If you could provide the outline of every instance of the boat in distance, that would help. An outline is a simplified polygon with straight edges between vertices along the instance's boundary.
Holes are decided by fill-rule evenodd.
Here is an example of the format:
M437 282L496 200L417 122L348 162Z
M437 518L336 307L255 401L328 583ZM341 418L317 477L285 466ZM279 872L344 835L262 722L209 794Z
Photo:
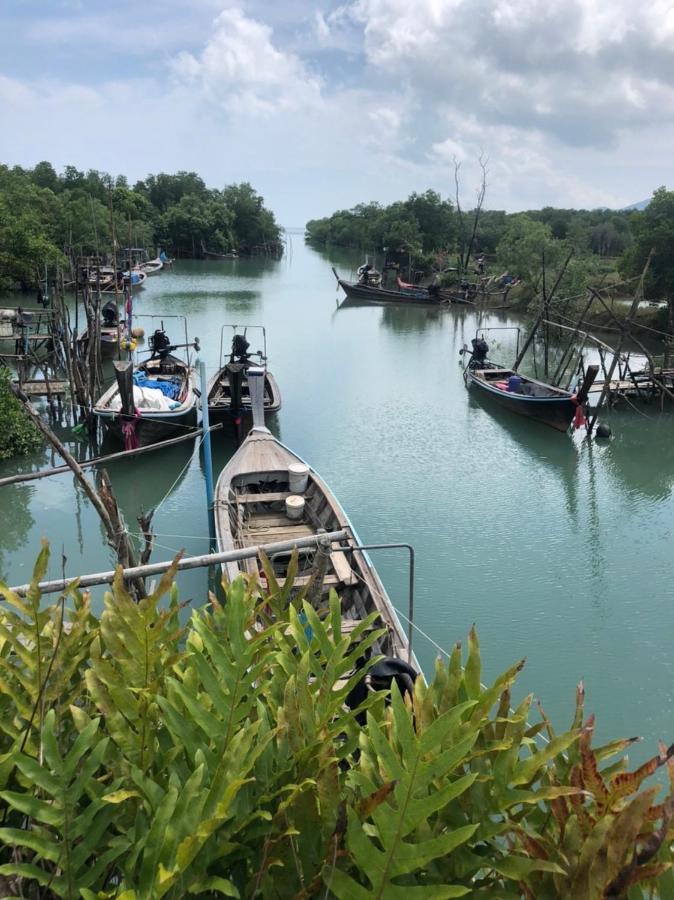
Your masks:
M446 305L449 301L439 293L435 293L424 287L413 286L399 287L395 290L372 285L368 283L346 281L339 276L334 266L332 270L339 285L344 291L347 297L367 300L373 303L393 303L439 305Z
M251 368L249 374L254 417L252 430L220 474L215 491L215 514L218 548L221 552L279 542L289 542L325 532L346 530L347 537L320 547L303 548L299 552L297 573L293 583L293 589L306 588L320 617L328 611L328 592L333 588L341 599L342 631L354 628L368 615L377 612L379 620L373 627L386 629L373 648L397 673L413 679L420 670L394 608L374 567L364 551L356 549L360 542L345 512L322 478L297 455L278 441L262 423L262 370ZM242 572L257 575L265 585L265 576L260 574L258 561L254 558L223 564L223 573L230 582ZM287 574L291 553L274 554L270 561L277 579L282 582Z
M487 359L488 347L484 339L475 338L472 342L472 352L465 348L461 352L470 353L470 359L464 370L464 379L467 387L473 387L484 397L517 414L534 419L559 431L566 432L572 424L577 428L585 424L584 409L589 391L599 367L589 366L583 385L577 393L572 392L521 374L514 369L501 367Z

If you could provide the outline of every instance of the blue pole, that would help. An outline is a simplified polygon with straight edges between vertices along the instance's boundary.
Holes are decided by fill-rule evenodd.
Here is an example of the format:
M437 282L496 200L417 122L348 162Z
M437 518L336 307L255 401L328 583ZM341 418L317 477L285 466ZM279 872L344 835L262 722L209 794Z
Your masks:
M202 420L202 426L204 433L202 444L204 459L208 521L210 544L214 547L216 540L214 510L214 494L213 471L211 447L211 439L209 427L208 396L206 371L204 362L200 361L199 365L201 388Z

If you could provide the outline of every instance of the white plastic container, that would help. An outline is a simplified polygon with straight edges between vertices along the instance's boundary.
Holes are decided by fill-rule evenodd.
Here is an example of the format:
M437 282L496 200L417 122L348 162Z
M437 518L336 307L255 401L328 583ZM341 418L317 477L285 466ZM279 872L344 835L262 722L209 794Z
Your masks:
M291 520L299 520L303 517L305 505L305 501L303 497L295 495L291 495L286 498L285 502L286 516Z
M309 467L302 463L291 463L288 468L289 484L289 489L292 494L303 494L307 487L309 475Z

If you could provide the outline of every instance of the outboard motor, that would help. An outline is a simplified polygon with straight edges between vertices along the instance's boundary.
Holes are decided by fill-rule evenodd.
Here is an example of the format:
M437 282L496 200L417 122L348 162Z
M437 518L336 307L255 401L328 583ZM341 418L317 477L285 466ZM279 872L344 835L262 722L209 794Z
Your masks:
M241 362L246 362L249 357L247 352L250 345L244 335L238 334L234 334L232 341L232 350L230 358L230 362L232 363L236 361Z
M385 657L373 665L369 672L370 683L373 690L379 690L390 689L394 680L402 696L407 693L412 694L414 682L418 675L415 669L407 662L397 657Z
M172 347L170 340L166 333L163 329L156 329L149 339L149 347L152 352L152 357L158 357L162 359L166 358Z
M486 361L489 351L488 345L482 336L481 338L476 338L471 341L473 349L472 352L472 361L478 366Z
M355 684L345 699L346 705L352 710L356 710L367 698L370 691L377 691L389 689L395 680L401 695L412 694L414 683L419 673L407 662L397 657L385 657L373 665L364 677ZM354 670L361 670L372 655L369 648L355 663ZM362 711L356 714L356 720L362 728L366 725L366 712Z
M115 327L118 323L118 312L116 303L113 300L109 301L102 307L101 312L104 327Z

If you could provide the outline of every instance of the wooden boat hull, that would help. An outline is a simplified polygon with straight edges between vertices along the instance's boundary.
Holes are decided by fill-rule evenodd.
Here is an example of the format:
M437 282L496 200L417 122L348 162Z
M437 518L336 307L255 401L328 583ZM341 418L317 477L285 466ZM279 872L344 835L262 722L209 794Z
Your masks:
M136 424L136 436L140 446L147 446L185 433L186 429L197 427L196 403L190 410L176 415L165 413L156 416L148 413L142 413ZM105 427L110 436L120 441L124 440L122 428L122 418L119 413L113 414L97 414Z
M509 370L493 370L467 369L465 374L468 386L475 388L479 395L514 413L533 419L562 432L566 432L574 419L578 405L573 395L567 392L544 385L560 395L540 397L508 392L485 381L484 372L500 372L505 379L513 373ZM531 379L529 383L542 384Z
M172 357L168 357L175 369L168 374L181 375L184 380L182 399L179 406L172 410L146 409L136 410L139 414L135 420L135 436L142 447L181 434L185 434L185 430L196 426L197 408L196 376L194 370ZM113 384L96 403L93 411L111 436L123 441L124 437L122 425L125 420L124 416L113 405L119 394L117 385ZM135 370L151 376L161 375L159 360L150 360Z
M252 412L250 395L245 370L242 383L241 409L233 411L231 407L231 399L226 368L222 367L210 380L207 387L208 399L209 420L217 422L235 414L250 416ZM266 370L264 386L264 409L265 415L277 412L281 407L281 397L280 390L276 381L270 372Z
M224 551L308 536L323 528L326 532L345 529L349 537L339 545L333 543L322 587L324 592L333 587L341 598L343 619L361 620L373 612L378 612L387 631L376 651L410 662L417 672L421 671L409 648L405 633L383 585L367 554L362 551L344 552L343 548L360 544L358 536L340 504L317 473L310 466L307 486L302 495L305 500L305 512L301 522L294 522L285 516L285 498L290 495L288 467L294 463L305 464L303 460L274 438L266 428L254 428L222 472L217 482L215 495L216 531L219 551ZM230 582L242 572L259 573L256 558L223 564L223 572ZM311 575L304 572L300 561L300 571L294 582L298 587L309 582ZM277 572L279 579L283 580L284 572Z
M109 327L101 326L100 333L101 358L109 359L113 358L118 355L120 335L120 329L117 327ZM88 330L84 330L79 340L85 345L88 341Z
M425 288L413 289L403 289L391 290L384 288L371 286L355 282L349 282L339 278L337 272L333 269L339 285L344 291L347 297L363 299L373 303L383 304L394 303L400 304L429 305L435 306L444 305L447 301L443 298L431 295Z

